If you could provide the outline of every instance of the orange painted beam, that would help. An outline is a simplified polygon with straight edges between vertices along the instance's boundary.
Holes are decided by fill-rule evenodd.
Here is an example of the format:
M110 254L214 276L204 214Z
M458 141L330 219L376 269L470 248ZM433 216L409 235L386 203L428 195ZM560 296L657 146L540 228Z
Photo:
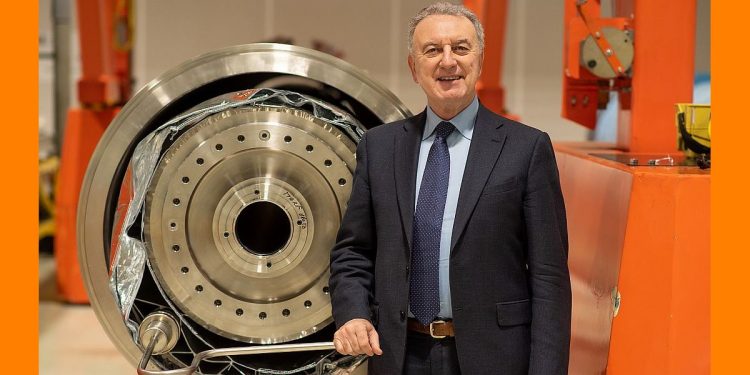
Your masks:
M505 114L509 111L505 107L505 91L502 78L504 56L505 38L508 10L507 0L465 0L464 5L475 13L484 27L485 40L484 59L481 75L477 83L477 93L483 104L497 113Z
M618 129L618 148L635 152L673 152L677 150L676 142L677 136L674 117L674 104L692 102L694 74L695 32L696 24L696 0L672 0L666 1L634 0L632 23L635 31L631 108L630 113L622 117Z

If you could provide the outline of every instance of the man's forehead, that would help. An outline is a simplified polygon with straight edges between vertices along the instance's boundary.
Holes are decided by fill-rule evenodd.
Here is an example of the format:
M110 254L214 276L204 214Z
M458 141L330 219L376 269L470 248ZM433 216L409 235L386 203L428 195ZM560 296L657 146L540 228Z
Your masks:
M470 20L463 16L445 15L430 15L423 19L415 28L415 42L419 45L433 44L443 42L447 39L452 43L466 42L471 43L477 39L476 31Z

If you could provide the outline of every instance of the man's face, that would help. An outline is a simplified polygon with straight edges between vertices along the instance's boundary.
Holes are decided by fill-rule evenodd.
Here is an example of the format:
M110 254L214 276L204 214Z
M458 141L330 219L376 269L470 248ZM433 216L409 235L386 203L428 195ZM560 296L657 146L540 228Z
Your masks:
M412 50L408 58L408 62L414 81L419 84L427 96L429 106L435 110L442 108L451 108L460 110L469 104L475 94L475 84L480 74L483 56L479 48L476 32L472 23L466 18L462 16L442 15L431 15L422 20L417 26L414 32Z

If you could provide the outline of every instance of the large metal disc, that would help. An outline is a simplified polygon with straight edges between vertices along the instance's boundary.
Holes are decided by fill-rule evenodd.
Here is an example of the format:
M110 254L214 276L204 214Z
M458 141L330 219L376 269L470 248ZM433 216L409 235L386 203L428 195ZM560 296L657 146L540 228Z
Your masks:
M149 204L145 218L149 258L161 285L177 305L197 321L205 324L216 333L247 342L278 342L302 336L306 326L313 330L330 322L330 307L326 294L328 244L339 223L350 188L353 146L331 131L304 114L288 110L262 111L244 109L233 112L225 119L211 117L203 121L214 122L214 128L198 124L183 135L167 154L171 163L161 164L149 190ZM319 52L288 45L258 44L232 47L198 57L171 70L145 86L125 106L106 131L93 156L84 179L78 213L79 250L83 276L94 310L109 336L132 363L137 363L141 353L122 317L108 284L112 237L117 203L127 166L136 144L158 125L201 102L221 94L276 82L300 81L318 83L346 98L349 111L368 127L404 118L411 114L395 96L348 63ZM279 223L267 240L257 234L263 224L253 219L260 214ZM245 148L238 139L241 134L245 142L266 143L271 146ZM206 169L194 168L196 153L203 153ZM248 281L262 286L249 291L237 285ZM174 245L196 251L174 251ZM218 313L216 321L204 318ZM184 185L181 177L188 177L190 183ZM288 143L283 140L287 135L294 140ZM272 284L278 293L268 292Z
M302 111L280 108L256 107L228 110L203 120L180 137L163 157L155 174L147 197L145 229L151 264L160 283L172 301L194 320L215 333L238 340L254 343L275 343L300 338L331 322L330 302L327 292L329 253L351 190L355 144L338 130Z

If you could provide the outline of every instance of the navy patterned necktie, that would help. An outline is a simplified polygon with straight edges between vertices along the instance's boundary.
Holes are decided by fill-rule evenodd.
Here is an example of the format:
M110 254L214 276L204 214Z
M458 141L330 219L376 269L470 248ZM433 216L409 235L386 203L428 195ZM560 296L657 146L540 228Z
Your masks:
M414 217L413 232L413 247L411 255L411 270L409 298L411 313L423 324L430 324L440 311L439 292L439 262L441 231L449 181L450 167L450 156L446 139L456 128L449 122L442 122L435 128L435 138L429 152L423 175Z

